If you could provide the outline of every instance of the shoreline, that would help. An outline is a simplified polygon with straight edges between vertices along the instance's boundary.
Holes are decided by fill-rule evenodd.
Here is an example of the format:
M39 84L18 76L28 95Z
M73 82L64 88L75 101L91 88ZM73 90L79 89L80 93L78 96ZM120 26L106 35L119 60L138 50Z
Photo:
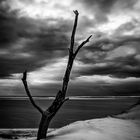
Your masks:
M140 98L140 96L69 96L68 98L71 100L95 100L110 99L127 99L136 98ZM4 97L0 97L0 100L25 100L29 98L25 96L9 96L11 97L7 96L2 96ZM41 100L54 100L55 98L55 96L33 96L34 99Z

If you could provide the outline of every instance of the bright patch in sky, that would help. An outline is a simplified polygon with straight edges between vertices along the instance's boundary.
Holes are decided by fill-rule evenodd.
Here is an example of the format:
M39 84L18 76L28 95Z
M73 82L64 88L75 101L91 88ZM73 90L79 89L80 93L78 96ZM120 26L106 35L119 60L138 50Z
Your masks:
M52 64L48 65L45 66L35 71L29 73L28 80L31 83L29 84L35 85L39 85L49 83L57 83L62 82L64 73L65 73L65 71L67 64L67 57L65 57L61 59L58 59L58 61ZM73 68L73 71L79 71L79 70L87 67L91 65L85 64L85 65L79 61L77 60L75 60Z
M7 4L9 4L11 8L11 10L17 10L15 9L19 10L19 17L26 16L37 19L55 18L66 18L66 19L70 17L71 17L71 12L69 11L72 11L71 6L70 8L71 2L70 0L69 1L63 0L59 1L55 0L47 0L49 1L41 0L36 0L31 2L29 1L24 1L14 0L16 1L11 1Z
M38 70L34 71L30 73L29 74L29 80L30 84L36 85L40 84L53 83L60 82L60 79L62 79L63 73L64 73L67 62L67 60L68 59L64 58L60 60L59 60L55 63L48 65L47 65L43 67Z
M128 77L130 78L116 78L109 75L95 75L91 76L83 76L76 78L75 82L81 81L79 82L85 82L98 83L103 82L108 84L119 83L127 82L132 81L140 81L140 78Z
M103 24L98 26L97 29L102 32L107 33L105 34L111 35L115 32L112 31L114 31L121 25L130 21L131 21L131 17L126 15L121 15L123 14L119 15L110 15L109 14L107 23L103 23Z

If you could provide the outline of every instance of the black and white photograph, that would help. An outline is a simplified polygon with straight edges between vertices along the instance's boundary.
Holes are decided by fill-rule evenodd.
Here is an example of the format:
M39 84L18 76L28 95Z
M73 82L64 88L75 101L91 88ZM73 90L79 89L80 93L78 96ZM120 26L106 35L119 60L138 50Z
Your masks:
M0 140L140 140L140 0L0 0Z

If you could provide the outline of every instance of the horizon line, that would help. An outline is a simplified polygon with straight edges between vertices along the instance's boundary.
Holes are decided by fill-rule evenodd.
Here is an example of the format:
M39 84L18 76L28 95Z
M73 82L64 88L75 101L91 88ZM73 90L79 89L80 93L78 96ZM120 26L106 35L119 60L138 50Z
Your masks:
M70 100L74 100L79 99L83 100L98 99L113 99L128 98L140 98L140 96L67 96ZM16 99L14 100L18 99L21 100L19 99L23 100L21 99L27 99L30 97L26 96L0 96L0 99L14 99L12 100ZM35 99L43 99L46 100L44 99L51 100L55 99L55 96L31 96Z

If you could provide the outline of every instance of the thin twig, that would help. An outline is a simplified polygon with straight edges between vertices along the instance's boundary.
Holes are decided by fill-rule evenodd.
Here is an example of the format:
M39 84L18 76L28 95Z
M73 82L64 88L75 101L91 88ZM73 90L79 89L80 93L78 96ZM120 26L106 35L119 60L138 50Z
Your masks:
M23 74L23 76L22 81L25 88L25 90L33 106L42 114L43 114L43 110L36 104L30 93L26 79L27 77L27 72L26 70Z
M87 39L80 44L74 54L75 57L79 51L85 44L89 42L89 41L92 36L91 34Z

